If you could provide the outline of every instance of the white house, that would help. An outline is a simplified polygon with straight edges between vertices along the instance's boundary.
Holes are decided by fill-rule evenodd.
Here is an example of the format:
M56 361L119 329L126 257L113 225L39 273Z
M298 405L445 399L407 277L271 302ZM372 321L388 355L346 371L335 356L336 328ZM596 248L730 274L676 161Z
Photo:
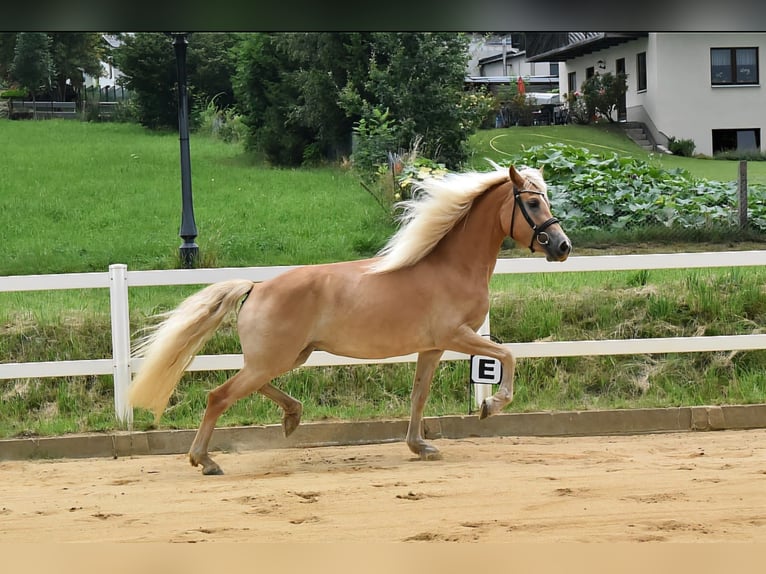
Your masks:
M528 62L522 42L524 35L520 33L510 33L489 35L474 33L471 38L466 78L467 84L483 84L493 89L504 84L511 84L521 76L530 91L550 92L559 90L558 62Z
M123 73L118 69L114 67L110 57L105 61L101 60L101 74L98 76L91 76L84 73L84 85L86 88L106 90L110 89L114 92L116 91ZM102 34L102 38L105 44L111 49L119 47L122 43L118 36L107 34Z
M766 128L766 93L760 82L760 54L766 50L766 33L653 33L579 33L527 35L527 59L532 62L559 62L559 89L562 94L579 90L584 80L595 73L626 72L628 88L624 104L614 119L642 122L658 144L667 145L669 137L694 140L697 153L709 155L722 150L765 149L761 134Z

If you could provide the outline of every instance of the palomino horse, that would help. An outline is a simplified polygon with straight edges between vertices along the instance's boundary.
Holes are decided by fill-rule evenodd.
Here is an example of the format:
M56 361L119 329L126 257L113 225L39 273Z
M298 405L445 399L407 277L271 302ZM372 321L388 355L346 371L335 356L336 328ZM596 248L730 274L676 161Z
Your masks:
M505 170L496 165L492 172L452 174L422 182L419 198L403 203L402 225L376 258L300 267L258 284L248 280L229 280L210 285L185 300L145 336L136 349L145 359L130 388L130 404L152 410L158 420L186 367L230 312L245 296L236 322L245 364L239 372L209 393L206 410L189 452L191 465L202 465L203 474L221 474L221 469L208 454L208 445L218 417L236 401L256 391L277 403L283 410L282 426L286 437L299 426L303 404L270 384L271 379L304 363L314 349L356 358L380 358L419 353L411 396L411 415L405 442L423 460L440 458L439 450L424 440L421 429L422 415L437 364L445 350L498 358L504 368L499 390L481 404L481 419L499 412L512 401L515 360L510 350L476 333L489 310L489 282L505 235L537 252L543 252L549 261L564 261L570 255L571 243L552 214L542 171L532 168Z

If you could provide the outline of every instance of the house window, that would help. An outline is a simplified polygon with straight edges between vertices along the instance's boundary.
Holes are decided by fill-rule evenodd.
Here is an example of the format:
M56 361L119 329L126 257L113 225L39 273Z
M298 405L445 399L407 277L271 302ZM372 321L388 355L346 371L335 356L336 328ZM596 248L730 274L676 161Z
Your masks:
M646 91L647 87L646 55L646 52L642 52L637 54L636 64L637 86L637 91Z
M576 72L569 72L568 75L568 93L572 93L577 91L576 76Z
M551 76L558 76L559 74L559 64L560 63L556 62L554 63L550 63L549 74Z
M752 128L750 129L718 129L712 130L713 148L713 153L734 150L738 151L755 150L759 150L761 145L759 128Z
M758 65L758 48L711 48L711 85L739 85L758 84L759 80Z
M586 68L586 81L590 78L594 76L595 72L595 68L592 66Z

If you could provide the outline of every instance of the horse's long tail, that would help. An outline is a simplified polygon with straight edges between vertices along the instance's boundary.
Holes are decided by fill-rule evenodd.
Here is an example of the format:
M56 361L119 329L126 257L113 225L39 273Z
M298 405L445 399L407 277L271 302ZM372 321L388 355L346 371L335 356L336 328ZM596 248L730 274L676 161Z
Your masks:
M143 362L129 389L129 401L132 406L143 407L154 412L155 419L159 419L174 389L188 366L207 340L211 338L226 316L246 294L252 290L254 283L249 280L230 280L213 284L188 297L174 310L164 314L165 319L155 326L139 341L134 350L135 355L144 357Z

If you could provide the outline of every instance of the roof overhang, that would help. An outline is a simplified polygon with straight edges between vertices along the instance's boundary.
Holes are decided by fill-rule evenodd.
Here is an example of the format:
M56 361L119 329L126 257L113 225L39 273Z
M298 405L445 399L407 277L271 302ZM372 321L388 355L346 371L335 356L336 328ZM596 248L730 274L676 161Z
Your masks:
M527 56L527 61L532 62L557 62L570 60L582 56L602 50L643 37L648 35L648 33L610 33L604 33L588 34L583 38L559 47L531 56Z

